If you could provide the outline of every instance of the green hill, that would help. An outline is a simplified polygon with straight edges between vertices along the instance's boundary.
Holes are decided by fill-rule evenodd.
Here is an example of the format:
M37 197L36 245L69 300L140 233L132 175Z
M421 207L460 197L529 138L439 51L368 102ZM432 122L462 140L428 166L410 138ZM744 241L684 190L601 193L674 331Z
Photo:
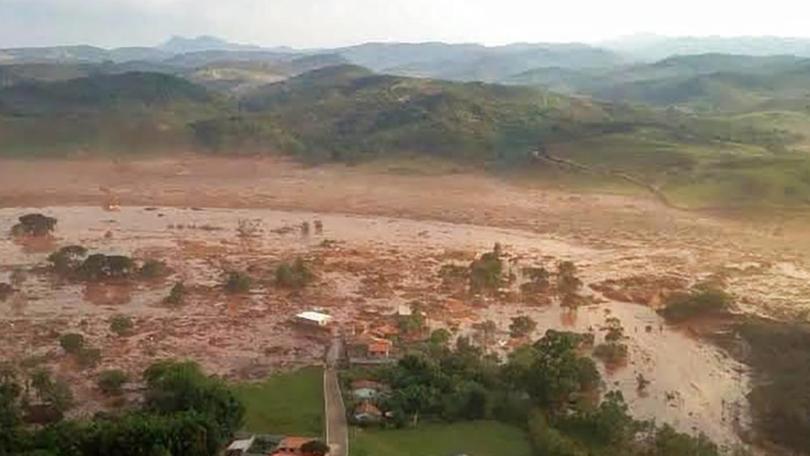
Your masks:
M241 102L242 109L254 116L265 116L291 133L304 145L307 153L313 157L355 160L389 154L412 152L447 157L479 160L512 159L515 155L526 156L540 143L558 141L625 128L632 112L616 105L605 105L554 94L534 88L501 86L478 83L458 83L375 74L361 67L346 65L317 70L280 83L267 86L244 97Z
M143 152L154 148L190 146L191 137L188 122L221 113L224 105L206 90L183 79L168 75L152 73L126 73L111 75L103 74L50 83L24 83L0 89L0 153L7 155L47 155L97 151L114 152L122 151Z

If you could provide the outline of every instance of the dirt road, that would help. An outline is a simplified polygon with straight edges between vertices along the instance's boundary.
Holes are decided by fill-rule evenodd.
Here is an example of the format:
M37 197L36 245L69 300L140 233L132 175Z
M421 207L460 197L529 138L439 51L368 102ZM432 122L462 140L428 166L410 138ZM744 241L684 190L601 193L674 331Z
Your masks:
M345 407L337 376L337 366L342 348L341 338L335 337L328 350L327 357L327 367L324 373L324 392L326 423L326 439L332 450L330 454L334 456L348 456L348 427Z

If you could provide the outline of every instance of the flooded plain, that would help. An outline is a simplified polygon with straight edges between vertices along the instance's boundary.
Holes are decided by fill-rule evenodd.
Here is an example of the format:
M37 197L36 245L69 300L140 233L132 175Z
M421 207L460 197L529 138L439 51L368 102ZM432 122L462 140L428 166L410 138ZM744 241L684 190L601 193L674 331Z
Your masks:
M417 300L425 307L431 328L453 327L459 335L476 333L475 324L491 319L499 327L493 350L505 352L509 344L508 325L513 316L528 315L539 323L533 338L540 337L548 328L594 333L597 343L602 340L607 318L616 317L623 323L630 355L622 366L599 365L605 376L604 390L620 389L637 417L670 423L682 431L701 431L720 442L733 445L748 426L747 393L751 388L748 370L712 344L700 339L689 327L669 327L655 311L663 290L681 289L707 276L721 276L731 292L746 291L740 312L755 304L761 313L771 296L765 284L777 277L789 283L805 282L804 270L796 263L722 262L716 251L656 246L630 239L601 243L573 242L569 237L523 230L405 219L257 209L227 209L127 207L111 212L96 207L0 208L0 230L7 231L21 214L38 211L59 219L53 238L31 242L4 237L0 242L0 282L10 282L16 291L0 304L0 339L4 359L22 362L36 358L76 384L86 413L105 406L88 376L61 353L57 335L70 331L79 332L103 352L100 369L121 368L135 376L155 358L194 358L215 373L234 379L259 378L274 370L319 361L323 353L323 338L289 324L291 317L302 310L325 309L344 327L382 321L406 304ZM444 285L438 271L444 264L465 264L488 249L500 242L510 259L508 267L543 266L553 271L558 261L571 260L577 265L590 303L574 311L561 308L555 300L539 303L513 293L485 298L466 296ZM125 254L140 260L157 259L168 263L173 275L161 280L130 280L91 284L63 281L45 269L48 254L59 247L80 244L94 253ZM317 276L316 283L296 293L273 286L274 266L299 256L308 260ZM249 295L229 296L221 287L227 270L247 271L256 281ZM129 337L117 337L109 331L109 320L117 314L133 317L136 329ZM165 298L176 281L183 281L190 291L183 307L165 305ZM304 221L313 227L318 220L324 230L302 232ZM642 391L638 386L639 375L651 381Z

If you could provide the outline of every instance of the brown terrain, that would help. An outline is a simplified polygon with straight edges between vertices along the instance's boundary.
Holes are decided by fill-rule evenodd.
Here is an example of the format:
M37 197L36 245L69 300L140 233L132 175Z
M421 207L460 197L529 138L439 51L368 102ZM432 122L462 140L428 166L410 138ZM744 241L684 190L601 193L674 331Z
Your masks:
M534 337L553 327L594 333L599 343L607 317L618 317L624 326L631 355L624 366L602 366L610 389L621 389L637 416L671 423L684 431L699 430L724 443L735 443L748 424L746 396L750 381L747 368L698 336L696 328L668 326L655 311L664 296L705 278L719 279L738 299L737 311L787 319L807 318L810 307L810 233L803 232L801 220L732 218L670 209L653 200L627 196L572 192L475 173L404 173L395 168L328 166L309 168L276 159L220 159L189 156L172 159L0 161L0 230L8 230L19 215L39 210L60 220L53 238L28 242L6 236L0 239L0 283L9 282L15 291L0 304L0 341L3 359L45 363L72 383L83 403L77 413L103 409L105 399L95 390L93 373L106 368L121 368L135 375L155 359L168 357L195 358L213 371L232 379L258 378L273 370L321 360L326 339L290 325L290 317L300 311L323 307L343 326L385 326L394 311L415 300L427 308L431 328L447 327L475 335L475 324L490 319L499 326L491 347L503 353L516 342L508 337L509 320L525 314L540 322ZM552 270L559 260L572 260L579 268L588 304L574 312L560 308L554 299L525 296L516 285L493 298L472 297L438 277L443 264L463 265L498 242L505 246L511 270L540 265ZM49 252L69 244L82 244L93 251L164 260L175 273L165 280L86 284L61 281L44 268ZM70 331L83 333L103 354L99 367L81 370L58 348L57 335ZM299 256L311 264L318 279L303 291L283 290L272 283L274 266ZM222 291L223 274L229 270L245 270L257 281L249 294L233 296ZM122 338L109 332L109 318L122 313L136 320L133 334ZM177 279L189 285L189 298L178 308L162 302ZM323 231L301 232L301 223L323 222ZM643 392L636 391L638 375L653 381Z

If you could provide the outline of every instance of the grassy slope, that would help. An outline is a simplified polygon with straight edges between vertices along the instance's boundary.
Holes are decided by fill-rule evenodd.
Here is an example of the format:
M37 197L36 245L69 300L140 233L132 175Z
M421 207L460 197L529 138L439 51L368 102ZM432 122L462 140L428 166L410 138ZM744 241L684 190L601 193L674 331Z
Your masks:
M529 440L522 430L505 424L489 421L449 424L422 424L416 428L399 430L376 430L352 429L350 448L353 456L440 456L462 454L468 454L476 456L530 456Z
M275 375L260 383L249 383L237 385L235 389L237 396L246 406L245 429L252 432L276 434L288 434L310 436L321 436L323 426L323 376L321 368L306 368L296 372Z

